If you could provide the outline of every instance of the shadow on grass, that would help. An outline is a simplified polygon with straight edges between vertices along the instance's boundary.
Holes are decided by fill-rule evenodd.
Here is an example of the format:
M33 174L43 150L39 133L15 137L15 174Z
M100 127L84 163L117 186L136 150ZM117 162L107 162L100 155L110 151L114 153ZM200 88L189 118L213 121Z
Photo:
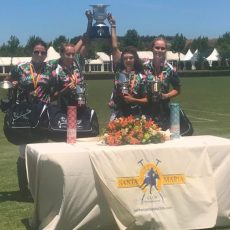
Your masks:
M24 225L26 230L35 230L35 228L32 228L30 225L29 219L22 219L21 221L23 225Z
M18 191L7 191L3 192L0 192L0 202L12 201L23 202L33 202L33 201L32 197L27 195L25 196L24 196Z

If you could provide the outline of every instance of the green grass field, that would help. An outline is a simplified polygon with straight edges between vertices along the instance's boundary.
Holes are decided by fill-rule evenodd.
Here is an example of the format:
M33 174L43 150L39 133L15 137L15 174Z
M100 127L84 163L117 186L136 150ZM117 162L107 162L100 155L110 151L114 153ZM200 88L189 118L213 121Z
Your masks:
M181 79L182 87L181 95L173 100L179 102L182 107L192 122L194 127L194 135L213 135L230 138L230 105L229 94L230 77L206 77L184 78ZM16 171L16 161L18 154L18 147L7 142L2 131L0 131L0 145L1 143L0 155L0 229L5 230L28 229L28 218L32 217L33 207L33 203L26 202L22 202L18 193L18 189ZM88 96L88 104L96 110L99 120L101 132L109 120L110 113L107 104L110 97L113 82L110 80L87 80ZM2 128L4 114L0 112L0 125ZM2 89L1 89L1 98L4 93Z
M229 90L230 78L228 77L197 77L193 78L181 78L182 89L181 94L173 100L179 102L182 108L186 113L192 122L195 130L194 135L215 135L230 138L230 127L229 123L230 119L230 101L228 97L230 96ZM100 126L103 127L105 126L108 120L109 115L109 111L107 107L107 103L110 96L112 84L111 80L106 80L101 83L101 81L88 81L89 103L91 105L96 109L100 122Z

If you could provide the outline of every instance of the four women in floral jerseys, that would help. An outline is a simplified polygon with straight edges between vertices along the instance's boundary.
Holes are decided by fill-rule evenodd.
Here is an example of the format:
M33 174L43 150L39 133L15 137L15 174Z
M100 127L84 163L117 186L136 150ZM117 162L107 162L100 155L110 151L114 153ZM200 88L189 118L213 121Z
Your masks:
M131 115L138 116L144 115L153 119L163 126L165 118L167 121L169 114L169 99L176 96L180 93L180 82L178 77L172 66L165 61L167 45L166 41L162 38L156 38L152 44L152 49L154 57L152 62L147 62L143 64L139 58L135 47L128 47L121 52L118 47L117 40L115 19L109 14L108 19L111 25L112 51L115 73L114 87L109 104L112 111L111 120L118 117ZM48 105L53 100L59 99L60 102L66 106L72 104L72 93L76 86L84 81L80 67L80 57L84 52L88 38L86 36L75 45L69 44L64 44L60 51L61 59L44 62L47 55L47 45L42 41L37 41L33 47L32 60L27 63L20 64L11 72L11 79L14 85L24 91L24 97L31 102L42 105ZM88 33L92 22L92 15L87 13L88 23ZM27 186L24 181L20 186L20 190L27 190ZM24 148L20 155L19 160L24 163Z
M144 65L139 58L135 47L126 47L122 52L118 49L116 30L116 24L114 18L109 13L108 20L111 25L112 49L113 62L115 71L114 87L109 105L112 110L111 120L117 117L133 115L136 116L145 115L152 118L160 123L169 116L169 104L170 98L177 96L180 92L180 82L177 74L169 63L166 62L166 58L167 42L162 38L156 38L152 44L153 58L152 62L145 62ZM33 50L33 54L31 62L18 65L11 73L11 77L15 83L26 89L25 95L29 100L38 101L42 104L49 104L52 99L56 100L58 97L66 105L71 104L72 93L76 86L84 80L80 68L80 56L84 51L87 43L83 39L75 45L69 44L63 45L60 51L61 59L44 62L47 54L47 48L45 43L41 41L34 45ZM88 14L88 29L92 21L92 15Z

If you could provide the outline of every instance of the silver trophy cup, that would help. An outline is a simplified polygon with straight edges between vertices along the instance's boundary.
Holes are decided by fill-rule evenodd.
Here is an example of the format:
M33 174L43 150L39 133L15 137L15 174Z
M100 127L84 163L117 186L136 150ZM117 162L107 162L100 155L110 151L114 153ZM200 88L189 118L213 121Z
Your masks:
M128 76L125 74L121 72L120 71L118 78L118 80L120 88L122 94L125 95L129 94L129 87Z
M161 82L157 79L155 79L155 80L151 82L151 92L153 93L157 92L158 94L160 92L161 84Z
M9 81L5 80L0 82L0 88L1 88L8 91L6 95L6 93L4 93L5 98L1 99L0 100L0 108L2 112L6 112L8 108L9 109L10 108L12 100L11 100L13 92L12 90L13 88L13 84Z
M0 84L0 88L7 89L9 89L13 87L13 85L10 81L4 80L5 81L1 81Z
M85 90L85 85L81 84L79 85L77 85L76 89L76 93L77 105L81 107L86 105L86 101Z
M106 12L106 7L110 6L108 5L99 4L97 5L91 5L92 8L93 6L93 17L96 22L95 23L92 28L91 34L91 38L109 38L110 36L109 28L104 22L104 21L107 17L108 16Z
M150 96L151 94L151 102L156 103L157 101L158 103L161 98L161 83L157 78L152 81L149 81L148 84L148 92Z

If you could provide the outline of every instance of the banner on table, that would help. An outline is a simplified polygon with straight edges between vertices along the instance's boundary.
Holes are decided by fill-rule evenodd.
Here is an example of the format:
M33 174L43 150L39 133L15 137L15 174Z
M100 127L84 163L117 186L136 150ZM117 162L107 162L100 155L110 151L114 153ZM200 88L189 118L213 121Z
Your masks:
M90 157L98 176L104 193L115 218L120 229L124 229L135 226L141 226L147 229L195 229L210 226L214 226L217 214L217 205L215 187L210 162L206 148L163 148L160 144L159 148L154 145L132 146L118 146L104 150L96 150L90 153Z

